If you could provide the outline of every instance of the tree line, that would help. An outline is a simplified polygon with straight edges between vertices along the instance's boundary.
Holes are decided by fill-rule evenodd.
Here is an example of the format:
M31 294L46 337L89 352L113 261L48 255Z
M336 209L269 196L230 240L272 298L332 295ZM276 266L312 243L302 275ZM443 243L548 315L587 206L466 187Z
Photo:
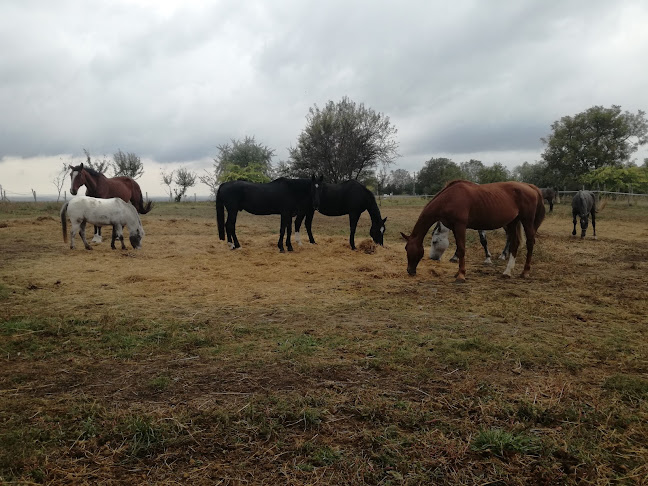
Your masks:
M643 111L633 114L616 105L609 108L595 106L573 116L565 116L552 124L550 133L541 139L545 147L541 161L525 162L511 170L499 162L489 166L475 159L458 163L443 157L431 157L413 174L403 169L387 170L398 156L397 130L386 115L344 97L338 102L329 101L324 107L312 106L306 116L306 125L298 137L295 146L288 149L289 159L273 164L275 150L257 141L253 135L218 145L212 170L200 175L183 168L174 171L161 173L162 182L167 188L170 197L180 202L188 189L198 181L209 186L214 195L220 183L232 180L267 182L277 177L308 177L312 174L324 175L327 181L335 183L351 179L358 180L379 193L408 194L433 194L439 191L448 180L467 179L481 184L507 180L518 180L544 187L575 190L583 185L648 192L648 158L639 167L630 157L648 141L648 122ZM117 151L112 161L91 159L89 152L84 149L87 164L102 173L111 168L114 175L126 175L137 179L143 172L143 165L136 154Z

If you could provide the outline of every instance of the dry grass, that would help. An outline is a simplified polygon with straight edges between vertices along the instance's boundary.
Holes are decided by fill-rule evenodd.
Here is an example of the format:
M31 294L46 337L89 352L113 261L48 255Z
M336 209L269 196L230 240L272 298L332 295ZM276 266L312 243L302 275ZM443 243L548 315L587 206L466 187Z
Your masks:
M541 227L530 279L500 279L504 261L486 267L476 234L469 235L466 284L453 284L456 265L448 263L453 246L441 262L422 261L417 278L408 277L400 231L409 233L422 207L384 203L382 215L388 217L385 248L368 241L368 217L363 215L357 234L358 252L349 249L347 219L316 216L313 229L318 245L305 244L292 253L280 254L276 247L278 219L241 214L237 230L243 248L232 252L218 238L212 204L161 204L142 220L147 233L142 251L112 251L106 242L91 251L69 250L62 240L56 204L0 205L0 410L0 481L88 484L175 483L210 484L510 484L603 483L642 484L647 480L648 319L648 210L610 202L598 217L598 240L572 238L569 207L558 205ZM502 231L488 234L493 254L505 243Z

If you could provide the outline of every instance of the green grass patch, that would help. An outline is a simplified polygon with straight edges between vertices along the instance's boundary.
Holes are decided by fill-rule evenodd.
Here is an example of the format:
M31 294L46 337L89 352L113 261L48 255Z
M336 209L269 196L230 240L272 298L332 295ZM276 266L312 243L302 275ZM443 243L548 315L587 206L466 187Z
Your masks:
M501 457L511 453L517 453L526 455L537 454L540 450L540 443L537 438L524 434L511 432L501 429L493 428L491 429L481 430L473 439L471 446L473 451L484 453L489 453Z
M623 399L630 400L645 400L648 396L648 380L637 376L629 375L614 375L607 378L603 384L603 388L618 393Z

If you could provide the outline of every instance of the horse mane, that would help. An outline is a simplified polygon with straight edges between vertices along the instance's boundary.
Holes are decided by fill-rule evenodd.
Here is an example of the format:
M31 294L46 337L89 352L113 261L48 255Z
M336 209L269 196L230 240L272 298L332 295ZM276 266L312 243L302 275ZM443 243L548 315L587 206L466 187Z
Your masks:
M103 176L105 177L105 175L90 167L82 164L72 168L73 171L81 171L82 169L89 173L90 175L94 177Z

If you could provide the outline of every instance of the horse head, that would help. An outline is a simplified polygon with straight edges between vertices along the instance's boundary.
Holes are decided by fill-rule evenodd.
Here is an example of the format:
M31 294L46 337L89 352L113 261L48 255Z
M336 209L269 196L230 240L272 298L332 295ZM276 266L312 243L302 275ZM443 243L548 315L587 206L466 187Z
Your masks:
M408 274L412 276L416 275L416 269L418 264L423 257L424 253L424 249L421 241L417 238L413 238L401 232L401 236L407 241L405 248L407 255L408 262L407 269Z
M581 238L585 238L587 227L588 229L589 219L589 213L583 214L581 212L580 216L581 236Z
M70 191L71 195L77 195L78 190L81 186L86 184L85 177L85 173L83 163L78 166L69 166L71 171L70 175L71 179L71 184Z
M370 235L375 243L383 246L384 235L385 231L385 223L387 219L386 217L380 221L379 225L372 223L370 230Z
M432 242L430 252L430 259L437 261L439 261L449 245L449 238L448 240L449 229L438 222L434 229L432 233Z
M319 207L322 193L323 185L323 175L318 178L317 180L316 175L312 174L311 181L311 197L313 209L317 210Z

